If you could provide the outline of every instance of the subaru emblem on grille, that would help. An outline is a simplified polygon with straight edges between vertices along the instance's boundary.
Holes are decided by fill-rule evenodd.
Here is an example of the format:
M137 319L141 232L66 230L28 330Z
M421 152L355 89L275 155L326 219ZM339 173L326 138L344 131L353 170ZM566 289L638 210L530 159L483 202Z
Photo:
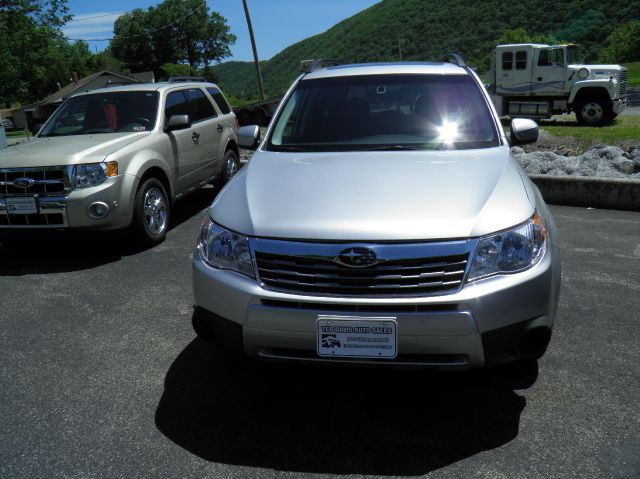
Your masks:
M36 182L32 178L22 177L14 180L13 181L13 185L16 187L25 189L30 187Z
M380 262L377 257L375 251L364 247L353 247L342 251L335 259L336 262L350 267L358 268L362 268L376 264Z

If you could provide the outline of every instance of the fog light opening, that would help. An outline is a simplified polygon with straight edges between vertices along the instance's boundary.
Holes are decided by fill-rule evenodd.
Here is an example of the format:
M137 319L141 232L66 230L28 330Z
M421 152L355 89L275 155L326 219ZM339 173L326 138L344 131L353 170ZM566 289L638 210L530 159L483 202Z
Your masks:
M192 326L198 337L207 342L215 342L217 339L217 335L215 331L207 321L200 317L194 315L192 318Z
M103 202L93 202L87 209L87 215L93 219L101 219L105 217L109 214L110 208L108 204Z
M551 330L547 327L542 326L538 327L535 327L525 331L520 341L518 348L520 355L527 357L540 357L545 352L551 337Z

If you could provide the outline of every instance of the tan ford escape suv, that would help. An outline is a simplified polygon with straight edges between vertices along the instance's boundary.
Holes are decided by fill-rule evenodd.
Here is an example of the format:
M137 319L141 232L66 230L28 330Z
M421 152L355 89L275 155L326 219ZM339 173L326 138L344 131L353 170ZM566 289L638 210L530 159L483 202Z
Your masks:
M0 239L10 234L33 235L36 229L95 230L103 231L131 228L141 243L154 244L164 240L169 223L172 202L215 179L221 185L231 178L239 168L236 117L216 84L194 81L127 85L100 89L74 96L60 106L32 141L0 152Z

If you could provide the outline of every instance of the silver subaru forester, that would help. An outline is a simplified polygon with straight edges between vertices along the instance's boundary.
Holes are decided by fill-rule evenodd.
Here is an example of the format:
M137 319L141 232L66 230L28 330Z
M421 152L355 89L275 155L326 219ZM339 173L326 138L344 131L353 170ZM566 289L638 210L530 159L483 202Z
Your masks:
M560 284L560 259L555 224L539 192L512 157L509 146L536 141L539 129L532 120L514 119L507 139L489 97L475 73L455 54L451 62L370 64L308 68L287 91L259 147L257 127L240 128L239 142L257 147L252 159L219 194L203 222L193 260L194 309L193 324L198 335L239 354L273 360L436 367L446 369L465 369L542 356L548 346L558 303Z

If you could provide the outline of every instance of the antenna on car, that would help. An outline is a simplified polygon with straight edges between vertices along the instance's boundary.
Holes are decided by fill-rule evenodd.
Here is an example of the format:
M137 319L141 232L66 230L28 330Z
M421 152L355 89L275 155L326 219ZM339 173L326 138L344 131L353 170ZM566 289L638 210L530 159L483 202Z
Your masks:
M168 80L169 83L186 82L207 82L207 81L204 77L188 76L177 76L175 77L170 77Z
M454 53L450 53L441 57L441 61L447 63L452 63L463 68L466 68L467 66L463 58L460 54Z
M312 60L305 60L301 61L301 65L300 70L304 73L310 73L316 70L330 66L336 66L340 64L340 62L334 60L330 60L322 59L316 60L310 59Z

